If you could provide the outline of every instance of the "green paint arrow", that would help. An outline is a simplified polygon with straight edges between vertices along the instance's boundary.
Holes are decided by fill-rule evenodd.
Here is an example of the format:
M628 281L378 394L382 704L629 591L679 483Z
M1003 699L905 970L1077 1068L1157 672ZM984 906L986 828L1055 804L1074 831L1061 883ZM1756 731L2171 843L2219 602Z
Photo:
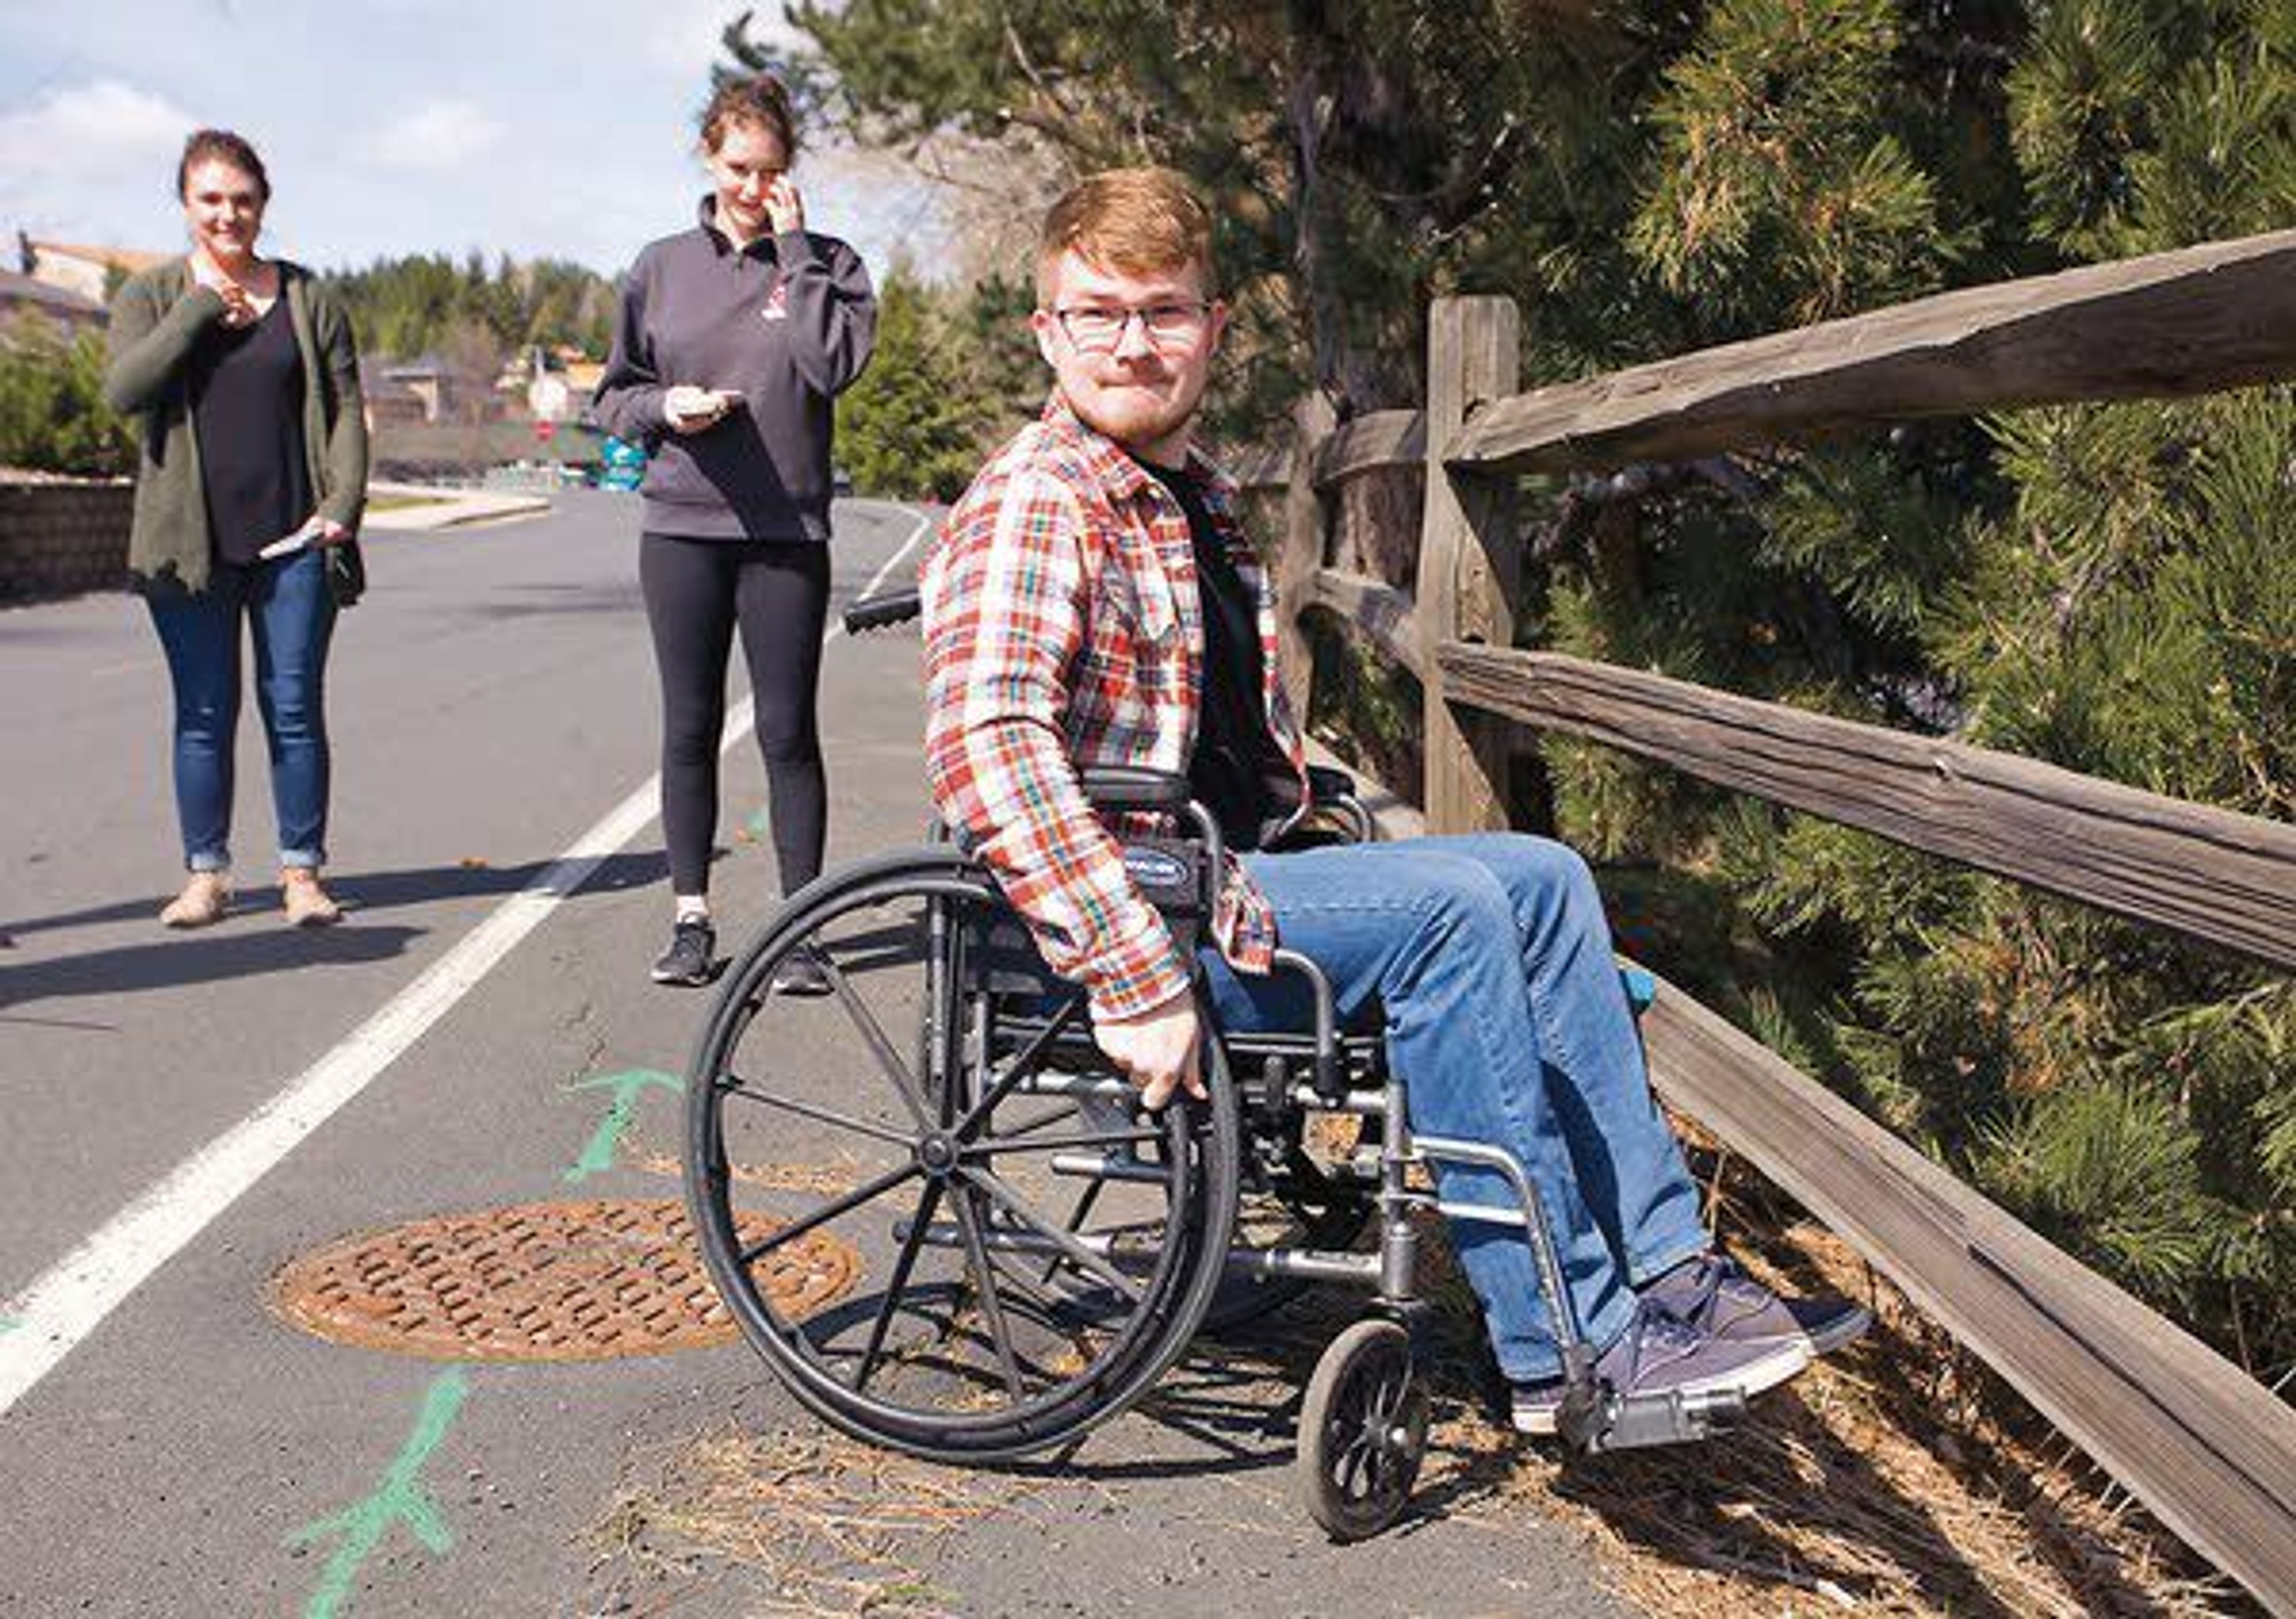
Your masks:
M430 1384L411 1437L390 1467L375 1493L344 1511L306 1526L287 1537L288 1546L309 1545L333 1536L340 1540L304 1611L306 1619L330 1619L340 1611L361 1566L374 1551L394 1523L401 1522L435 1556L451 1549L454 1539L417 1475L456 1416L467 1392L467 1374L459 1367L444 1372Z
M578 1182L611 1168L619 1138L633 1116L638 1098L651 1086L683 1094L684 1084L682 1077L646 1068L578 1081L567 1088L572 1091L611 1088L613 1093L610 1105L577 1162L562 1178L567 1183Z
M20 1329L25 1324L21 1319L12 1317L0 1317L0 1336Z

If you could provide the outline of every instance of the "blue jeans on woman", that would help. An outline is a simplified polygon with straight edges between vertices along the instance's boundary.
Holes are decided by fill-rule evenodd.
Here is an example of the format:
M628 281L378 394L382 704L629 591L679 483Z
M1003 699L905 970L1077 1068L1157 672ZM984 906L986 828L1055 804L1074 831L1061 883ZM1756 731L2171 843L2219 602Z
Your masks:
M319 550L309 547L290 557L243 566L217 562L205 593L146 598L172 677L175 706L174 782L186 867L193 871L228 870L236 727L241 695L242 621L252 629L258 700L267 738L282 867L316 869L324 865L331 763L324 716L324 673L336 610Z
M1314 959L1332 981L1341 1019L1360 1028L1383 1017L1390 1068L1404 1081L1413 1130L1506 1148L1523 1163L1552 1227L1578 1331L1599 1352L1628 1327L1638 1287L1708 1247L1696 1188L1652 1096L1599 895L1585 862L1566 846L1544 839L1499 833L1242 857L1272 903L1282 943ZM1483 1308L1502 1371L1520 1384L1558 1377L1561 1365L1532 1255L1521 1229L1464 1220L1454 1224L1454 1243ZM1223 1029L1294 1031L1308 1025L1308 993L1297 974L1239 975L1207 950L1210 993ZM1446 1201L1503 1210L1520 1206L1506 1178L1485 1168L1437 1166Z

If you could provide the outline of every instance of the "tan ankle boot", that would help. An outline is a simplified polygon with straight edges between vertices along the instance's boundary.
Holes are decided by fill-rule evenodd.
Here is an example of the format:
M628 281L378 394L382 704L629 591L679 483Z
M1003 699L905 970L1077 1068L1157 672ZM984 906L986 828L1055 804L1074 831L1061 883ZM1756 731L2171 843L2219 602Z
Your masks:
M322 888L316 872L304 868L291 868L282 873L282 893L286 921L292 927L315 927L330 925L341 920L341 910Z
M176 929L193 929L213 925L230 911L231 893L228 874L221 871L195 871L190 874L183 891L160 913L160 919L166 927Z

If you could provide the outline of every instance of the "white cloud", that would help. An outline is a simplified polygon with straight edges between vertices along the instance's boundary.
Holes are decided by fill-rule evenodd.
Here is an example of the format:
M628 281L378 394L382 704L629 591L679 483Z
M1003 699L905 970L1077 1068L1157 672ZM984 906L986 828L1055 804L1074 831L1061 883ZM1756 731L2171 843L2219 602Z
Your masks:
M424 170L452 170L490 150L504 132L502 124L471 102L436 99L422 104L367 136L359 145L357 153L367 160L386 168Z
M155 185L166 186L168 168L180 155L184 137L197 125L193 116L161 97L108 78L84 85L51 90L30 105L0 113L0 189L62 190L80 181L108 180L148 171Z
M159 240L174 211L169 200L174 171L185 136L201 120L163 97L114 78L48 89L23 103L0 109L0 225L66 240L106 240L125 231L127 241ZM123 227L126 217L138 223Z

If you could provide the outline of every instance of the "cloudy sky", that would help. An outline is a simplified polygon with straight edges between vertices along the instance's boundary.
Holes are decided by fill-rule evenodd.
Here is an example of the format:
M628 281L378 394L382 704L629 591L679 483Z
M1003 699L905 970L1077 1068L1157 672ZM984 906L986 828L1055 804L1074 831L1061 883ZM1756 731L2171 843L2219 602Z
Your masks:
M41 238L168 251L184 242L172 177L184 134L201 124L236 128L263 152L276 193L265 238L269 251L326 268L420 251L563 257L612 273L645 241L685 225L706 181L693 153L693 127L723 28L743 6L734 0L361 0L320 4L283 0L0 0L0 265L12 269L16 230ZM922 188L882 163L824 152L800 164L811 226L853 241L875 267L906 246L930 273L931 210Z

